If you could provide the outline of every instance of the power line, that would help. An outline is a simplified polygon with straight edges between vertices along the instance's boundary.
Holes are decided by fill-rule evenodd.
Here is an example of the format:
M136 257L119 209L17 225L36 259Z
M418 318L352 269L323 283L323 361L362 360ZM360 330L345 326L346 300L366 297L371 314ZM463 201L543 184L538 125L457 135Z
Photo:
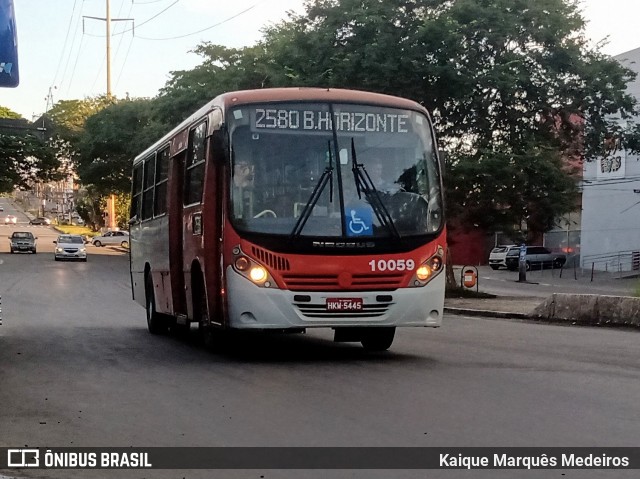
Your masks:
M81 6L80 11L76 21L76 26L71 45L65 65L62 76L60 80L60 86L61 88L65 80L67 74L67 70L73 53L73 48L74 48L80 24L80 21L82 17L82 9L84 5L84 0ZM81 44L78 50L78 55L81 48ZM82 44L82 36L80 42Z
M162 38L153 38L143 37L139 35L135 37L145 40L156 41L161 41L179 39L198 34L203 32L214 28L230 21L246 13L251 10L264 1L263 0L254 4L248 8L222 21L210 26L200 30L190 33L182 35L172 37Z
M71 15L67 29L67 31L63 45L60 57L54 77L53 82L52 80L52 85L55 85L62 61L71 29L72 24L76 6L77 4L77 0L74 0L74 2Z

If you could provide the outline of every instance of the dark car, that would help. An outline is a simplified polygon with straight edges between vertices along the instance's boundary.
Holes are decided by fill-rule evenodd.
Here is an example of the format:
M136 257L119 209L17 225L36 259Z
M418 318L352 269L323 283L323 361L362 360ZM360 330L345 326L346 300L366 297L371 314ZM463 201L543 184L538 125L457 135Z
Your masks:
M14 232L9 238L11 242L10 247L10 253L21 252L29 252L36 253L36 237L30 232Z
M559 253L554 253L542 246L526 246L525 262L527 271L533 268L541 269L547 267L560 268L566 263L566 255ZM512 271L518 270L519 264L520 248L512 248L507 254L505 260L507 268Z
M50 219L48 218L42 217L38 217L31 220L30 220L29 224L32 225L50 225L51 223Z

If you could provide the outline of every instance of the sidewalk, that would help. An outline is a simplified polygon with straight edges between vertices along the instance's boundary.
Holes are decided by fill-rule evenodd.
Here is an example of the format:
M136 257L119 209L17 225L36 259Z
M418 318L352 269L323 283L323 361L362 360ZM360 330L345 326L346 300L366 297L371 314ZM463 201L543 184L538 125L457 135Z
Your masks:
M479 279L477 291L492 294L495 298L445 298L445 313L505 318L530 319L541 319L540 310L534 314L536 308L555 299L554 294L559 294L564 302L569 297L574 299L565 315L577 314L585 302L596 301L599 305L593 313L600 317L616 311L615 303L626 303L629 297L637 296L638 280L629 278L623 279L610 274L598 273L593 281L589 274L577 274L573 271L565 271L563 277L556 271L549 270L528 272L526 283L519 283L517 273L503 270L493 270L486 266L478 267ZM635 311L626 311L622 314L631 315L632 321L637 322ZM461 266L454 266L455 275L459 282ZM625 297L624 301L618 298Z

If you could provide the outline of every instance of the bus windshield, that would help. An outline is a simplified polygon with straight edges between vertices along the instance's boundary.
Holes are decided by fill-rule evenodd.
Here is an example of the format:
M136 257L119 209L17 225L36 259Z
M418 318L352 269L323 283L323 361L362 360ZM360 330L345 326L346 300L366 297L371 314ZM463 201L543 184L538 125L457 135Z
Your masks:
M362 237L366 238L401 237L433 234L443 227L443 207L439 164L428 118L418 111L353 104L279 103L264 105L245 105L232 109L228 117L231 144L230 219L239 231L276 235L341 238Z

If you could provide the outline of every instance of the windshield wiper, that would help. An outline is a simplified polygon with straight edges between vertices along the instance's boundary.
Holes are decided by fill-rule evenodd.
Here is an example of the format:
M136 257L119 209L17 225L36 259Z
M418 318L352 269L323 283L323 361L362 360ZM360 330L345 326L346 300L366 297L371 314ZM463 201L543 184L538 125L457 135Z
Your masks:
M354 180L359 199L361 199L361 192L364 192L367 199L381 225L388 229L393 236L400 240L400 235L390 214L386 208L381 198L379 193L365 168L363 164L357 162L357 158L355 146L353 137L351 140L352 164L352 171L354 176Z
M321 194L327 183L330 185L330 196L329 201L333 203L333 173L334 169L333 164L333 157L331 151L331 142L329 141L328 149L329 155L329 165L326 167L314 188L311 195L308 200L289 237L291 239L297 238L301 233L313 210L319 199Z

